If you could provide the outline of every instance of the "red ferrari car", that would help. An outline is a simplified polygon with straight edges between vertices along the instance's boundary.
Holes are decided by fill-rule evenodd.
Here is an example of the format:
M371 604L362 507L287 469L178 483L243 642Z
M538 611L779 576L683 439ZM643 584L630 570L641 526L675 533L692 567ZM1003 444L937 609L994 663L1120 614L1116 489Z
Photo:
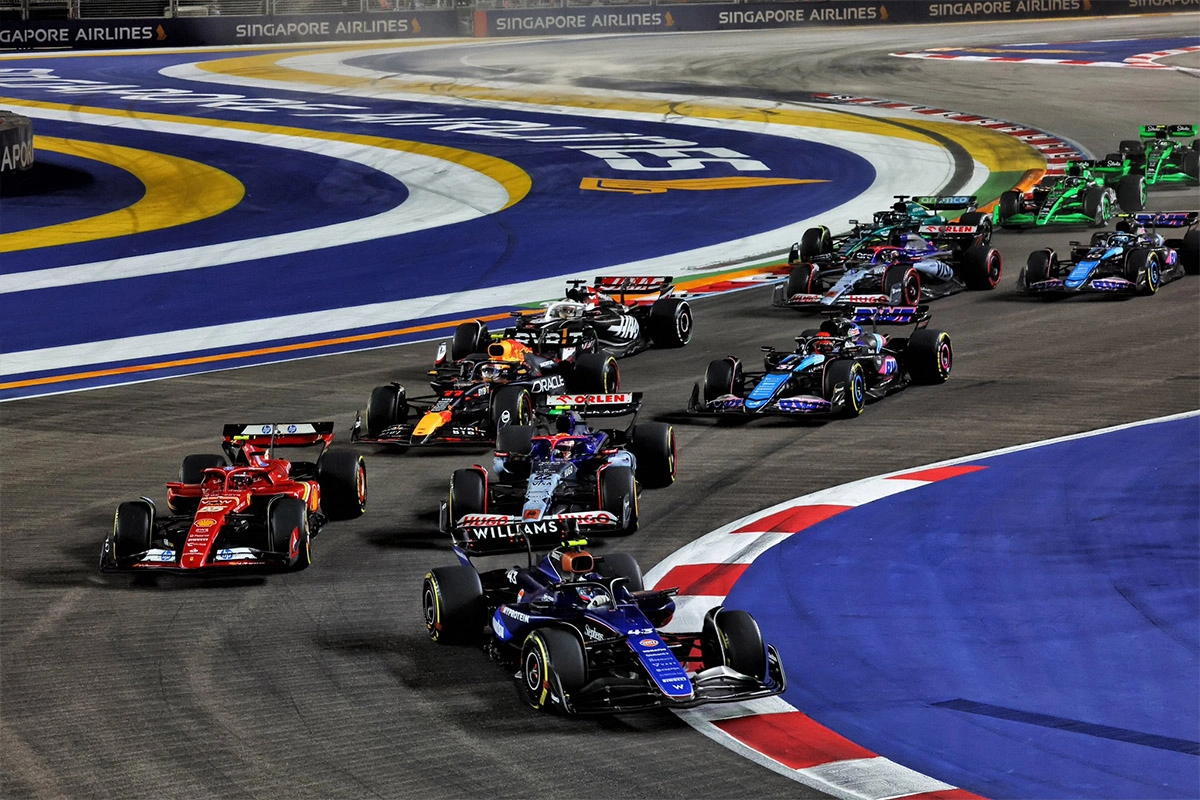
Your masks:
M310 542L328 521L357 518L366 506L366 472L363 457L353 452L330 451L333 422L287 424L233 424L223 427L223 454L195 454L184 457L178 481L167 482L167 514L161 514L153 501L145 497L118 505L112 532L104 541L100 561L102 572L138 572L157 571L191 574L239 571L298 571L310 565ZM314 461L285 460L275 453L285 448L316 450Z

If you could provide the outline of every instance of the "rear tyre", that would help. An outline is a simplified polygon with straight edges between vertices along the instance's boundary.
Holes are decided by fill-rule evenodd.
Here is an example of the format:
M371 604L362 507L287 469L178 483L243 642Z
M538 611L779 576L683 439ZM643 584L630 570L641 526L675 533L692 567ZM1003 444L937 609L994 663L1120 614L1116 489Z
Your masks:
M787 279L786 290L788 299L798 294L818 294L820 269L815 265L808 263L800 263L793 267Z
M636 460L637 478L648 488L660 488L668 486L674 482L676 475L676 440L673 426L665 423L652 422L633 425L630 435L630 448Z
M1139 174L1128 174L1121 179L1116 188L1117 200L1118 204L1123 211L1130 212L1140 211L1144 208L1147 197L1145 177Z
M1181 169L1183 173L1194 180L1200 178L1200 152L1194 150L1184 151L1181 161Z
M563 630L551 628L544 628L530 633L523 644L521 654L520 680L523 695L531 707L543 711L554 709L552 694L556 684L551 679L552 672L557 678L557 685L569 696L583 687L587 681L586 658L582 644L577 637Z
M882 290L891 302L901 305L916 305L921 299L921 275L914 267L898 264L889 266L885 269L882 281Z
M499 430L508 425L527 425L533 422L534 412L532 396L527 388L520 386L503 386L494 396L492 406L492 416L495 427Z
M268 508L267 541L269 551L287 555L289 568L297 571L305 569L311 563L310 546L311 539L307 509L305 502L292 497L280 496L272 500Z
M1023 196L1021 192L1013 190L1002 193L998 201L997 209L998 207L999 222L1002 226L1006 224L1007 220L1023 211Z
M616 358L606 351L582 354L576 360L573 372L570 377L570 384L573 391L588 394L611 394L619 390L619 371Z
M644 590L643 573L637 561L631 554L623 552L614 552L603 555L598 561L598 570L601 575L607 577L622 577L626 579L625 587L632 592Z
M402 423L407 416L407 404L405 390L397 385L392 384L385 386L379 386L372 390L366 410L365 426L369 437L374 438L379 436L388 428Z
M905 363L909 373L915 383L924 384L935 384L944 383L949 377L953 362L953 350L949 334L941 330L925 328L917 331L910 337L905 353Z
M814 228L807 229L803 234L799 243L798 256L801 261L808 261L819 255L833 253L832 235L826 226L819 226Z
M482 638L483 628L486 623L486 608L481 580L475 569L465 565L432 568L423 579L422 594L423 613L428 634L431 640L440 644L461 644L474 643Z
M511 456L526 456L532 451L532 439L536 432L536 426L530 425L507 425L498 432L497 436L496 451L506 453Z
M1052 249L1046 249L1032 252L1028 257L1026 267L1023 273L1022 285L1026 288L1033 284L1048 280L1056 276L1059 268L1058 258Z
M1104 187L1094 186L1086 190L1083 200L1083 213L1092 219L1091 224L1095 227L1104 226L1110 220L1112 215L1111 200L1107 191Z
M467 468L455 470L452 475L448 499L448 515L452 525L465 516L487 513L489 495L486 474L480 469Z
M599 504L601 509L615 515L619 529L625 533L634 533L638 528L638 504L634 474L629 467L614 466L606 468L600 473L599 486Z
M151 508L145 501L130 501L119 504L115 515L112 539L112 555L118 561L146 551L150 549L153 529L153 513Z
M490 342L490 335L486 324L478 320L474 320L457 325L452 342L451 351L451 359L457 362L474 354L486 352L487 346Z
M649 332L651 340L656 347L665 348L676 348L685 346L690 342L693 334L693 317L688 301L675 297L665 297L654 302L649 315Z
M979 230L974 244L988 246L992 238L993 229L990 215L985 214L981 212L968 212L960 217L957 224L966 225L977 226Z
M357 453L343 451L325 452L317 461L317 479L321 494L321 510L331 520L346 520L358 518L366 511L367 491L365 459Z
M759 628L752 615L745 611L717 607L709 612L704 619L701 637L701 647L706 666L724 665L738 672L762 681L768 674L767 650Z
M843 405L837 415L848 418L860 415L865 407L866 397L865 376L861 365L853 359L839 359L827 365L824 374L823 387L824 399L832 401L840 384L844 388L843 397Z
M1139 294L1151 295L1156 294L1162 283L1161 266L1158 255L1155 251L1148 249L1135 249L1128 254L1125 265L1125 278L1135 284ZM1144 283L1138 284L1144 275Z
M725 395L732 395L743 398L745 392L744 379L741 362L732 358L711 361L706 370L703 388L704 401L709 402Z
M1002 258L996 249L980 245L974 245L964 252L962 277L969 290L992 290L998 285L1002 274Z

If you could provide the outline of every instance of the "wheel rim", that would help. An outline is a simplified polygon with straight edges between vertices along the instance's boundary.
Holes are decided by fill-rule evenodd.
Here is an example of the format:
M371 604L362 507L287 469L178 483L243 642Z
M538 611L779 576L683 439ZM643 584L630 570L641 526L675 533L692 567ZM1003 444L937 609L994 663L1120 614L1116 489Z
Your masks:
M938 364L940 372L943 376L947 376L951 370L952 362L952 351L951 346L948 340L944 338L939 344L938 353Z
M1160 274L1157 259L1153 258L1149 260L1147 268L1147 285L1152 293L1158 290L1160 279Z
M437 611L437 606L436 595L431 584L427 581L423 595L423 610L427 629L432 633L436 633Z
M531 649L526 656L523 670L526 689L533 695L542 689L545 671L540 654L536 648L541 644L535 643L535 649Z
M356 493L360 507L365 506L366 498L366 490L365 467L364 462L360 460L356 472Z
M861 410L863 406L865 394L865 382L862 374L861 369L856 369L852 379L852 398L855 410Z
M998 283L1001 276L1001 265L1000 258L996 257L989 258L988 265L988 276L989 284L994 287Z
M680 341L686 344L690 341L692 324L690 311L685 308L683 308L677 318L677 334Z

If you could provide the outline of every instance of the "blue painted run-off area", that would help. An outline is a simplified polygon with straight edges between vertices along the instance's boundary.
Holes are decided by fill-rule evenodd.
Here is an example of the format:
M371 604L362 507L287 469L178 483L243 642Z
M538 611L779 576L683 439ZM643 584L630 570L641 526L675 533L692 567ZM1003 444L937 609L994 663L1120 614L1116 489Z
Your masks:
M987 469L920 487L840 514L790 538L755 561L731 592L727 605L751 610L784 657L790 680L788 702L864 747L931 776L991 798L1194 798L1200 791L1200 417L1194 416L978 460Z

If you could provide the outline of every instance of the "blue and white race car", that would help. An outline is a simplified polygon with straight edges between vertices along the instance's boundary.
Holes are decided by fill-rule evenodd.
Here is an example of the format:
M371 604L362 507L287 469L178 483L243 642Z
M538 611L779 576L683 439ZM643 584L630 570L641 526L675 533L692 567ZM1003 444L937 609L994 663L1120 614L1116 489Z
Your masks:
M641 405L641 393L604 395L559 395L549 397L544 417L553 423L552 429L541 431L537 425L509 425L499 430L491 474L480 464L453 472L448 499L441 504L440 528L447 532L467 518L474 524L502 524L519 521L570 520L592 532L633 533L638 526L638 496L641 488L665 487L674 481L676 468L676 443L673 425L655 422L636 424L636 415ZM625 429L591 429L585 419L632 414L635 420Z
M1048 248L1032 252L1017 281L1022 293L1039 295L1098 294L1121 295L1137 294L1152 295L1164 284L1188 274L1200 274L1200 230L1197 226L1200 212L1194 211L1123 213L1114 231L1103 231L1093 234L1090 243L1070 242L1070 260L1061 260L1055 250ZM1162 228L1187 229L1182 237L1165 238L1157 231Z
M574 714L613 714L664 707L685 708L708 703L743 701L780 694L787 688L783 665L774 647L765 644L757 623L748 612L717 607L708 612L698 633L676 633L659 630L675 613L674 588L645 591L638 562L625 552L593 556L582 539L571 539L573 524L563 519L455 529L452 547L461 564L430 569L424 580L422 592L425 623L430 638L437 643L478 643L496 660L515 670L521 694L532 708ZM472 557L526 552L528 565L478 571ZM543 557L533 555L547 544L554 545Z
M773 347L763 347L765 371L745 372L741 361L733 356L710 362L702 384L695 384L686 410L693 414L755 416L768 415L855 417L862 413L868 401L880 399L911 384L939 384L949 378L954 354L948 332L928 327L929 314L926 306L861 307L830 314L819 329L808 330L795 337L796 347L791 353L780 353ZM887 336L878 332L878 325L910 325L916 326L909 337ZM871 323L870 333L859 325Z

